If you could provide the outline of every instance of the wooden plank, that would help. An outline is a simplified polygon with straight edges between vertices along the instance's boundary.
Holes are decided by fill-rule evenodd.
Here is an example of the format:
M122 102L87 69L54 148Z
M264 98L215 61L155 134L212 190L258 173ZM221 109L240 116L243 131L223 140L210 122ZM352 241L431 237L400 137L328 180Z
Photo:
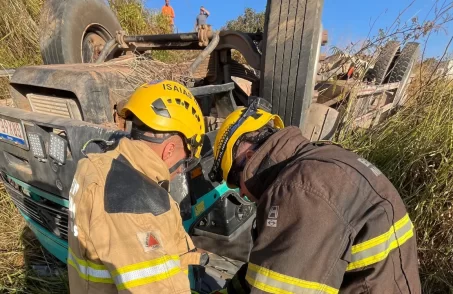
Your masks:
M380 85L365 85L364 83L364 86L360 88L358 95L359 96L364 96L373 94L381 92L393 90L398 88L400 83L398 81L397 83L393 83Z

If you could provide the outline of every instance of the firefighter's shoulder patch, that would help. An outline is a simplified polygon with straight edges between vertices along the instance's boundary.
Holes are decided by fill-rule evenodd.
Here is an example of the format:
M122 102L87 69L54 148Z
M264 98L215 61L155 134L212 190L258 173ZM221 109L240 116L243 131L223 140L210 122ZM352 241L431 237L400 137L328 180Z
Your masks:
M123 158L121 159L114 159L112 163L111 168L107 176L104 191L104 208L107 213L127 213L140 214L151 213L156 216L160 215L170 210L170 200L167 191L156 183L141 173L136 170Z

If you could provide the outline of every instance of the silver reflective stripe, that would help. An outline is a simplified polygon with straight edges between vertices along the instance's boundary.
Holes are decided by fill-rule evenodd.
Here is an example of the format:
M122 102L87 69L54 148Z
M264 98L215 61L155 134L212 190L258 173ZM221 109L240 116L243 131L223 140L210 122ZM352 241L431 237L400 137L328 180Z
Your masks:
M124 284L125 283L140 279L147 278L167 273L173 269L180 267L180 260L168 260L167 262L157 265L144 268L131 271L117 275L114 279L116 285Z
M111 276L108 270L103 270L95 269L91 267L82 265L83 264L79 264L77 260L72 254L68 254L68 257L78 269L78 272L86 276L91 277L105 279L111 279Z
M397 239L401 239L406 233L412 230L412 224L409 220L407 223L393 234L384 242L368 249L363 251L358 252L352 255L352 259L351 262L354 262L362 260L369 257L377 255L381 253L385 252L390 249L391 243L397 240Z
M249 263L246 279L251 286L266 292L273 293L294 293L315 294L324 293L333 294L338 293L338 290L334 288L324 284L304 280L281 274L259 266Z

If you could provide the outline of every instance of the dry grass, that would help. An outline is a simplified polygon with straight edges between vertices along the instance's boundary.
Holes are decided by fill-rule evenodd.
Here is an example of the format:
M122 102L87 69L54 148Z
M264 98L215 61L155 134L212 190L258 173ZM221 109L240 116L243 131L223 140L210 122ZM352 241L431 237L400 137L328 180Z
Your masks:
M351 131L341 134L341 143L347 147L361 154L380 168L389 178L399 191L407 206L416 229L419 250L420 272L423 284L423 293L453 293L453 81L445 76L433 77L432 71L427 72L420 69L416 71L418 77L411 85L409 92L409 103L395 115L384 123L368 131Z
M42 63L39 51L38 21L43 0L0 0L0 30L0 67L13 68L30 64L38 64Z
M39 15L43 0L0 0L0 69L5 68L14 68L25 65L32 64L42 64L41 57L39 53L38 26ZM0 78L0 99L4 99L9 97L8 82L8 78Z
M68 293L67 279L66 274L66 266L57 260L52 256L41 246L33 233L26 226L23 218L18 211L2 187L0 193L0 293Z

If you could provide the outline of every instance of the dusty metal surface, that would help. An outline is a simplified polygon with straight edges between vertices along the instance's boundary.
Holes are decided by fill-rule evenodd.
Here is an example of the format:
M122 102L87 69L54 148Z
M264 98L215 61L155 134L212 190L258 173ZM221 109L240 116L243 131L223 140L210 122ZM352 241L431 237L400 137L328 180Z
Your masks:
M309 109L308 113L303 130L303 135L311 141L326 140L331 139L335 132L340 118L338 111L325 105L316 103L312 103Z
M54 96L75 101L81 114L82 119L86 121L101 124L108 122L113 122L113 112L114 106L122 97L127 98L135 89L125 77L133 72L133 70L130 64L135 59L128 57L118 59L115 63L107 63L99 65L89 64L73 64L30 66L17 69L10 82L10 86L12 98L19 109L32 110L29 99L26 96L30 94L48 96Z
M9 77L13 75L15 71L15 69L1 69L0 67L0 77Z
M43 95L31 94L27 94L26 96L28 99L32 109L34 113L35 112L75 119L82 120L81 114L76 102L73 100L59 97Z
M247 34L235 31L222 31L220 34L220 40L216 50L234 49L240 52L244 57L249 65L256 69L261 69L261 55L258 50L251 37Z
M34 156L33 152L30 148L17 146L4 140L0 140L0 166L2 171L9 175L26 183L50 193L67 198L78 160L84 157L81 151L83 145L89 140L93 138L101 138L107 140L115 140L126 135L115 128L111 128L77 120L58 117L40 113L32 112L10 107L0 107L0 116L5 119L20 121L24 128L26 136L31 133L39 135L44 144L48 145L50 141L50 134L56 132L66 140L68 146L66 150L67 154L65 163L60 165L56 163L47 155L46 160L44 161Z

